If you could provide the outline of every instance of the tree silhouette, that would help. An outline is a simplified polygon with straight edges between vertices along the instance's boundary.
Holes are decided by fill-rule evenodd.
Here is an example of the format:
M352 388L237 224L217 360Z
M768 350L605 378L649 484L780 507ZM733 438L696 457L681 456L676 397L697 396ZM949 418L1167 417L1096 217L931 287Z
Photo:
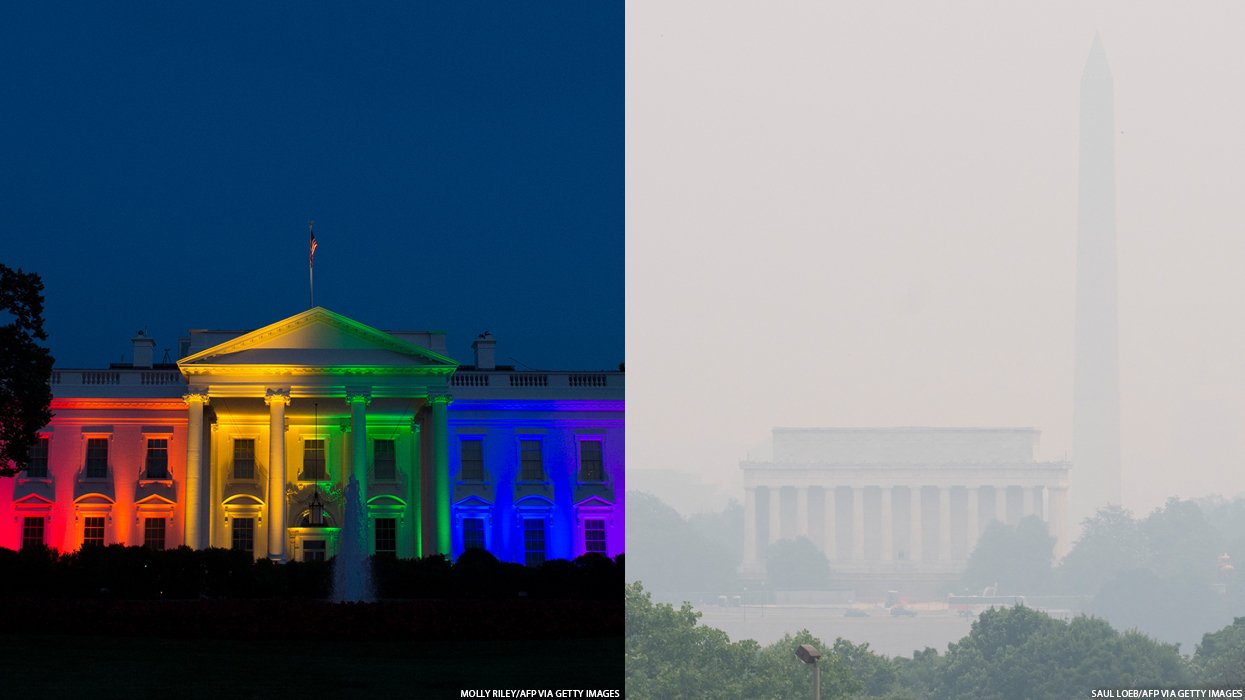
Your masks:
M8 318L9 322L0 326L0 476L14 476L27 467L28 453L38 438L37 431L51 420L50 404L52 397L50 383L53 359L48 349L39 345L36 341L47 341L43 327L43 284L38 274L14 270L0 263L0 322Z

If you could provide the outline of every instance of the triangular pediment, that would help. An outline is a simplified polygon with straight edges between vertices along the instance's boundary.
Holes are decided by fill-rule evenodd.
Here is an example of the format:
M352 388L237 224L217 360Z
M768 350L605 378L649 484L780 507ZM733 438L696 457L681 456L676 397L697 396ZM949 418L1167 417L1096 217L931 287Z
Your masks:
M55 502L40 494L35 493L31 493L14 500L14 504L19 507L29 508L33 507L38 508L51 507Z
M249 366L311 368L387 368L415 370L437 374L452 372L458 365L454 360L323 308L315 308L250 332L187 357L178 362L179 368L186 374L201 374L211 368L223 371Z
M487 509L492 507L492 504L482 498L473 495L464 499L455 504L455 507L461 509Z

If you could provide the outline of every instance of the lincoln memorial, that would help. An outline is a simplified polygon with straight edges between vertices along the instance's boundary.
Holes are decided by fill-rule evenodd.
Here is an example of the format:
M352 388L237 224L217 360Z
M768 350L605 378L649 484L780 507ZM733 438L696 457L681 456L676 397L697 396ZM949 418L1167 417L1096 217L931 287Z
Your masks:
M1040 432L1030 428L774 428L772 461L743 461L745 494L745 540L743 570L746 575L763 576L766 546L780 539L807 537L826 555L836 580L869 579L904 579L949 580L959 575L981 534L993 520L1011 524L1030 514L1043 520L1056 540L1056 557L1067 551L1067 502L1069 462L1034 460Z

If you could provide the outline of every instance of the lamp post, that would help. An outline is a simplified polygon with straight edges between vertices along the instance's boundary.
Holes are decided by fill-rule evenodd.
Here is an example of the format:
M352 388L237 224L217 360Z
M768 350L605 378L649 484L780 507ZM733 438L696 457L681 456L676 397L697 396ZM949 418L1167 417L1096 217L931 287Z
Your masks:
M817 662L823 655L813 646L809 644L804 644L796 649L796 655L802 663L814 665L814 700L820 700L820 669Z

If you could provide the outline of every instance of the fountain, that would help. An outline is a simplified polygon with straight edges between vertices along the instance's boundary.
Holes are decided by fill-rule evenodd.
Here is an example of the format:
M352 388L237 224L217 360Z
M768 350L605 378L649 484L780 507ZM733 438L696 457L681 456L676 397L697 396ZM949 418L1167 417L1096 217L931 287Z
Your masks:
M331 600L335 602L366 602L375 600L371 577L371 564L368 558L366 519L357 479L352 475L344 492L344 517L334 567L334 580Z

